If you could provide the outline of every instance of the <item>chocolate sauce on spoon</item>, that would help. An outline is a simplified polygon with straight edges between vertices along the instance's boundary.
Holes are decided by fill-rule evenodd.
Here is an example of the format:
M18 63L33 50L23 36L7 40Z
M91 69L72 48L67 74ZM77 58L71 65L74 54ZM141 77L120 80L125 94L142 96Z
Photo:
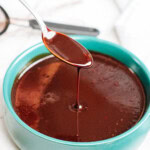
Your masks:
M42 36L42 37L44 44L49 51L58 58L63 61L67 63L76 67L83 68L87 68L91 66L92 66L93 59L92 56L89 51L80 44L73 39L64 34L53 31L52 32L49 28L48 31L48 32Z

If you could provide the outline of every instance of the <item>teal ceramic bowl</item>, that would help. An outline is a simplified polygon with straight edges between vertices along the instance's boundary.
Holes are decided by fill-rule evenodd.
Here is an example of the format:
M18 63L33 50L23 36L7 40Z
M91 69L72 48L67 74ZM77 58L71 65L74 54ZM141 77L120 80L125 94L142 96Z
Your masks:
M36 56L42 54L49 53L48 51L42 43L40 43L31 47L18 56L12 63L8 69L4 79L3 88L3 92L5 104L5 114L4 116L6 125L9 133L12 138L21 150L136 150L142 142L148 131L150 127L150 117L149 119L150 111L150 76L148 71L142 62L135 56L124 48L112 43L94 37L82 36L71 36L76 40L88 49L111 56L115 58L127 66L135 72L140 79L143 84L145 90L146 96L146 103L147 105L145 113L141 120L133 127L127 131L120 135L112 138L100 141L94 142L72 142L60 140L47 136L38 132L31 128L22 121L17 115L13 109L11 102L11 90L15 79L17 75L28 62Z

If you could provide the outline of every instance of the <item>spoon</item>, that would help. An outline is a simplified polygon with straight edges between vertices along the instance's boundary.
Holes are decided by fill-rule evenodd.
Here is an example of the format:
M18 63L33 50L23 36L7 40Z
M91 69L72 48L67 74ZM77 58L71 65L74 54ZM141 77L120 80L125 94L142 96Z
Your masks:
M34 16L38 23L42 32L42 39L44 44L49 51L55 56L61 60L69 64L80 68L83 67L88 67L92 66L93 62L93 60L92 56L89 51L77 42L68 36L64 34L54 31L48 28L47 27L40 16L29 6L25 0L19 0L32 14Z

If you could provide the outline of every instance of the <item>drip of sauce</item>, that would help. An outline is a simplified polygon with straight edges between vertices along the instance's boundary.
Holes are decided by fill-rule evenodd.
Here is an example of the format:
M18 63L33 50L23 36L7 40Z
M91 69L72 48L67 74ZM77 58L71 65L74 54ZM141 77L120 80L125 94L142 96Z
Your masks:
M14 109L20 118L27 124L34 129L46 135L56 138L69 141L86 142L104 140L120 134L126 131L135 125L141 118L145 109L145 96L143 87L138 77L125 66L123 64L112 58L98 53L92 53L93 58L94 60L93 67L86 69L81 69L77 70L77 68L63 62L54 57L49 56L40 59L40 61L35 62L30 68L26 68L26 70L19 75L14 84L12 91L12 102ZM78 85L80 80L80 91L78 86L76 88L76 84Z
M58 58L63 61L67 63L76 67L77 67L77 87L76 98L76 102L71 106L74 111L76 111L77 115L77 139L79 136L79 129L78 125L79 115L79 111L82 111L83 106L81 104L80 106L79 97L79 91L80 73L80 69L83 68L87 68L91 67L93 63L93 59L92 56L89 51L73 39L65 35L65 34L54 32L49 29L48 30L49 36L47 33L45 38L44 35L42 37L44 44L49 51Z
M75 106L77 106L74 108L77 108L77 136L76 134L77 138L77 141L79 141L79 112L82 108L82 105L80 105L79 96L79 92L80 78L80 69L78 66L77 71L77 89L76 102Z

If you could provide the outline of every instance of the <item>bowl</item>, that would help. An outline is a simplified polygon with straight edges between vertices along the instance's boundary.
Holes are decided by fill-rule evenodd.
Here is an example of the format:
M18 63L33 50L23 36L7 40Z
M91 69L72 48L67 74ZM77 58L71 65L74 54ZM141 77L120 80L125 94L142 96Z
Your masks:
M113 57L118 60L124 64L129 68L138 76L142 83L144 87L146 96L146 110L143 116L139 122L134 126L130 129L123 133L115 137L104 140L93 142L73 142L65 141L53 138L45 135L31 128L21 120L15 112L12 106L11 101L11 92L14 81L18 73L25 67L27 63L35 57L42 54L48 54L49 52L42 43L37 44L33 46L26 50L17 57L11 64L6 72L3 84L3 92L5 105L5 109L4 118L6 126L10 135L19 148L23 150L49 150L47 149L54 150L132 150L137 149L144 139L150 128L149 123L150 125L150 76L149 72L143 63L134 55L130 52L124 48L120 46L110 42L93 37L87 36L77 36L71 36L71 37L87 48L87 49Z

